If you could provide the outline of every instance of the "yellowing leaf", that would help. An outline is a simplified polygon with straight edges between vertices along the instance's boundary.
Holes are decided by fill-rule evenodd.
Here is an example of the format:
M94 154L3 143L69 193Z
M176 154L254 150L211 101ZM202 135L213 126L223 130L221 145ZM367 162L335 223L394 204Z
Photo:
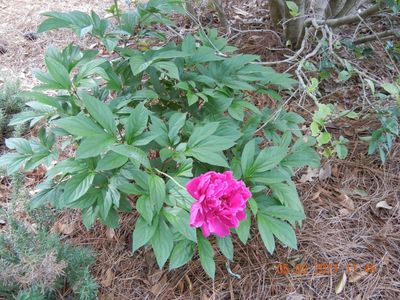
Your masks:
M338 283L335 288L335 292L336 294L340 294L343 291L347 281L347 277L345 273L343 273Z

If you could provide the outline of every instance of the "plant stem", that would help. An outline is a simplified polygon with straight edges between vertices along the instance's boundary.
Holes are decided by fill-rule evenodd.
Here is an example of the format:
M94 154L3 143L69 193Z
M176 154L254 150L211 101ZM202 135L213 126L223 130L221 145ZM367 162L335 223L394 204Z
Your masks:
M160 170L156 168L155 169L156 171L161 174L165 176L174 182L176 185L185 190L185 187L183 186L178 182L171 176L166 173L165 173Z
M121 25L120 12L118 4L118 0L114 0L114 2L116 13L116 17L119 25Z

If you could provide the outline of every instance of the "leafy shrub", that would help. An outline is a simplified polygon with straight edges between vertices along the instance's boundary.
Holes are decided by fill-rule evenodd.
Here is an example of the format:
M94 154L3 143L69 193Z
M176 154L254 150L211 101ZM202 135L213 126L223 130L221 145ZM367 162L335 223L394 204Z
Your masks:
M260 110L251 103L252 95L268 94L279 99L279 92L291 89L296 82L287 74L281 74L255 63L259 57L251 55L234 54L235 48L228 45L225 39L218 37L215 30L201 31L195 35L186 35L179 44L171 43L160 46L161 33L153 31L149 25L157 21L172 28L173 24L159 12L175 8L181 9L175 2L151 1L137 9L119 15L121 22L113 31L107 20L102 20L93 12L89 15L80 12L44 14L48 17L40 27L40 31L64 27L72 28L78 35L90 34L100 39L111 54L98 59L96 50L82 50L73 44L62 50L51 48L46 52L45 61L48 72L35 71L35 75L43 83L35 89L58 91L57 95L52 96L36 91L29 93L36 101L31 110L14 117L13 124L29 121L33 124L44 118L48 128L41 128L37 139L7 139L7 147L16 151L0 157L0 165L6 165L10 174L22 167L26 172L42 164L55 165L48 170L45 181L38 186L39 191L31 200L31 209L47 203L57 208L74 208L82 210L83 223L90 228L97 218L109 227L117 227L119 222L118 213L132 211L132 204L127 195L135 195L134 208L139 214L133 233L133 250L149 244L153 249L159 266L163 267L169 258L169 269L181 267L192 258L197 247L202 265L210 277L215 277L214 253L209 240L189 225L189 213L193 200L183 186L193 177L211 170L219 172L231 169L236 179L241 178L250 189L253 196L248 202L247 217L235 231L243 244L249 240L252 214L256 220L259 231L268 251L273 254L276 238L288 247L297 248L294 226L306 217L292 178L294 169L308 165L319 166L319 157L312 147L315 142L314 138L302 135L298 125L304 122L303 118L294 112ZM220 250L230 259L234 259L231 236L216 240ZM59 139L76 150L74 156L63 160L59 156ZM125 46L130 39L138 39L141 50Z

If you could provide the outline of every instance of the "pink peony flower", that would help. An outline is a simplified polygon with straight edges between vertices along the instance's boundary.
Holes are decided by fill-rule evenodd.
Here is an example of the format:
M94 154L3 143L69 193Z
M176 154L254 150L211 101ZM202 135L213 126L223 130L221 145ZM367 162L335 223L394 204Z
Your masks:
M240 222L246 218L245 212L247 200L252 196L249 190L242 181L235 180L231 171L227 171L223 173L219 173L211 171L189 181L186 186L187 191L196 199L191 208L190 215L190 227L201 227L203 236L208 237L212 232L221 238L230 234L230 228L237 228Z

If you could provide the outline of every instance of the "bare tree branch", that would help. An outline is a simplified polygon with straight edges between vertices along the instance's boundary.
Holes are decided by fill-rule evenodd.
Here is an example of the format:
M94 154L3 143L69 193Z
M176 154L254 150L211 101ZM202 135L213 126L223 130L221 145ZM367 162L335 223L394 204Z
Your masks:
M363 18L368 17L378 12L382 9L382 3L378 3L365 10L358 14L354 15L347 16L335 19L329 19L324 21L318 20L317 19L317 24L320 25L327 25L333 28L347 24L350 24L359 21L360 17Z

